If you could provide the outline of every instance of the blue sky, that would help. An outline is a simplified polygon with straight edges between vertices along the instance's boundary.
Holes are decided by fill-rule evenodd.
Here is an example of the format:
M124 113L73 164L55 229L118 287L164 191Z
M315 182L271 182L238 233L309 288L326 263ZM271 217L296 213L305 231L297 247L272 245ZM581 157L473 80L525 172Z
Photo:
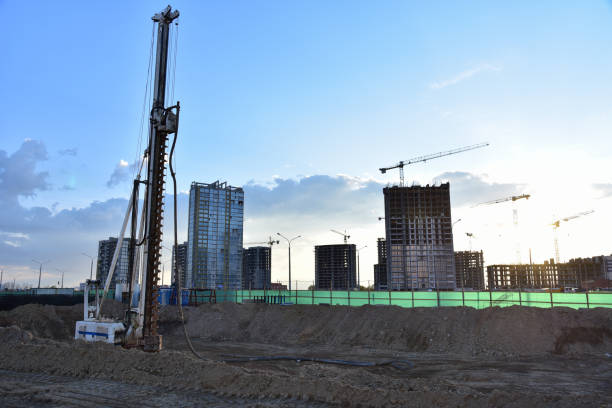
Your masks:
M593 207L595 214L567 226L566 257L609 254L612 250L594 231L611 223L605 210L610 204L611 67L612 9L609 2L426 2L254 2L178 2L171 4L180 11L175 94L183 106L177 154L179 190L186 191L192 181L226 180L233 185L248 185L259 202L280 201L269 213L246 195L245 241L259 241L278 230L310 237L296 253L298 278L312 280L312 243L336 242L329 228L353 230L358 244L369 244L361 259L370 276L376 238L384 233L375 218L382 210L382 185L397 181L397 173L379 174L377 169L403 159L489 140L491 147L407 168L407 179L424 183L450 179L455 216L474 220L457 233L456 248L467 246L461 232L479 229L487 261L504 262L511 243L491 241L508 223L505 208L496 209L482 221L467 210L474 203L520 192L532 192L534 203L522 210L530 226ZM0 1L0 12L5 18L0 34L6 39L0 69L0 184L2 212L0 230L0 267L24 281L33 281L33 258L55 258L48 268L64 269L76 284L88 262L79 252L96 252L97 241L119 231L123 200L129 195L129 166L136 159L152 28L151 16L166 4L150 2L38 2ZM527 231L538 239L530 244L540 260L550 258L550 230ZM339 208L332 200L312 201L326 192L340 200L349 199L359 202L359 208ZM283 279L284 251L276 251L272 278ZM32 226L32 211L45 214L44 228ZM16 175L10 183L2 174Z

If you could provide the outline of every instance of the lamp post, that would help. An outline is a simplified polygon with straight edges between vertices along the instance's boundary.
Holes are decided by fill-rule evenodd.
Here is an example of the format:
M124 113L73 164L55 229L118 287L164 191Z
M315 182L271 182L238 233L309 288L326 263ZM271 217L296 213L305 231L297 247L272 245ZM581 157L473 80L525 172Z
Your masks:
M39 274L38 283L38 287L39 289L41 284L42 266L45 262L46 263L50 262L50 260L45 260L47 261L42 262L32 259L32 261L39 264Z
M360 260L359 256L360 250L361 250L367 247L367 245L365 245L362 247L357 249L357 289L360 290Z
M299 235L293 238L289 239L280 233L278 231L277 234L278 235L283 238L288 242L288 270L289 284L288 288L290 292L291 290L291 243L292 241L301 237L301 235Z
M58 269L60 268L54 268L59 272L61 272L61 287L63 290L64 276L64 270Z
M83 255L90 258L91 259L90 272L90 280L93 280L93 263L94 257L91 256L85 253L80 253Z

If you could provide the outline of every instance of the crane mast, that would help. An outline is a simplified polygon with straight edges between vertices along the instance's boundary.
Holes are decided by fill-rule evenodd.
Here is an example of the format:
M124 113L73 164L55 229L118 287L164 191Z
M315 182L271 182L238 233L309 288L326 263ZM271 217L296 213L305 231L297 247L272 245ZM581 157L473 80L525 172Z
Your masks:
M489 145L489 143L482 143L478 144L467 146L423 156L416 157L408 160L402 161L392 166L379 169L382 174L384 174L389 170L399 168L400 178L400 186L404 186L404 166L420 162L425 162L434 159L463 152L480 148L485 147Z

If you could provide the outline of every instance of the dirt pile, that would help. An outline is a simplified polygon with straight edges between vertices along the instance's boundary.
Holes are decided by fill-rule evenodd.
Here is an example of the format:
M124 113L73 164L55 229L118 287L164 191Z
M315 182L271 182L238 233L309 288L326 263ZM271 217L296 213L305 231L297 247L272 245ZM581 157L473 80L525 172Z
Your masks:
M514 391L510 389L503 391L483 392L469 383L474 381L471 376L459 381L431 377L431 373L414 374L389 370L350 368L312 364L293 364L275 367L230 365L222 362L197 360L187 353L165 350L159 353L144 353L137 349L128 350L100 343L95 344L80 342L58 342L51 340L36 340L28 344L16 344L11 347L0 346L0 359L3 369L24 372L42 372L54 375L115 380L120 382L153 386L160 389L210 392L219 395L239 396L249 398L277 398L329 403L333 406L401 407L408 403L412 406L520 407L525 406L553 406L557 408L580 406L601 406L601 396L589 394L560 396L545 389Z
M59 340L66 340L74 338L75 322L83 319L83 304L71 306L60 306L33 304L29 304L7 311L0 311L0 327L16 326L32 333L35 337ZM123 315L124 305L113 300L106 300L103 306L102 312L103 316L114 318L121 318Z
M17 326L11 326L9 327L0 327L0 343L5 347L9 345L13 345L21 343L27 343L33 341L34 337L30 332L22 329Z
M612 348L612 309L575 310L567 308L548 309L521 307L496 308L481 310L466 308L424 308L408 309L392 306L366 306L355 308L319 306L283 306L259 304L241 304L224 303L185 309L189 335L210 341L228 341L286 345L319 345L380 348L402 351L452 353L467 355L530 355L544 353L572 353L609 352ZM165 335L176 336L183 335L176 319L176 307L164 307L161 316L161 328Z

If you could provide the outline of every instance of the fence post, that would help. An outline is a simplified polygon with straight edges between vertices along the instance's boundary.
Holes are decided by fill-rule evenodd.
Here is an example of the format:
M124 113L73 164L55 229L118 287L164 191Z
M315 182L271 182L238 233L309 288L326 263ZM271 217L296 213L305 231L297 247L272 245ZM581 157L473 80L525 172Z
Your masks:
M388 292L389 300L389 305L392 305L391 296L391 291L389 288Z
M465 307L464 291L464 288L462 284L462 306Z
M314 305L314 286L313 284L311 291L312 301L312 305Z
M587 309L591 308L590 307L589 300L588 292L588 288L585 293L586 295Z
M412 304L412 308L416 307L415 306L414 291L414 285L415 284L411 283L411 292Z
M519 306L522 306L522 301L521 290L521 286L519 286Z
M489 286L490 301L490 308L492 308L492 294L491 289Z
M334 305L333 304L332 289L332 284L330 284L330 306Z
M438 309L440 306L439 288L436 285L437 304Z
M350 288L351 287L347 288L347 293L348 299L347 297L348 301L348 305L350 308Z
M550 297L550 301L551 307L552 309L554 305L553 304L553 295L552 288L549 288Z
M298 286L298 282L296 279L295 284L295 303L297 306L298 302L298 289L297 284Z
M370 305L370 289L368 284L368 305Z

